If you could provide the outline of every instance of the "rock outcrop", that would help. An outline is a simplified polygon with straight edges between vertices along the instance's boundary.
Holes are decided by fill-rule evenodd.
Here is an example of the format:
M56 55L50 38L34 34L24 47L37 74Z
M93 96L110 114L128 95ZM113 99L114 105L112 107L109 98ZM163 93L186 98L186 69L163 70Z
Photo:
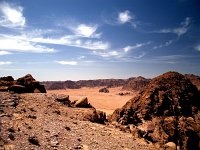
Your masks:
M12 79L14 78L10 76L6 77L4 77L0 78L0 91L8 91L16 93L46 93L46 89L45 89L44 85L40 84L40 82L35 80L32 76L33 75L28 74L27 75L16 80Z
M105 93L109 93L109 90L106 88L102 88L98 90L100 91L98 92Z
M195 149L195 150L199 148L200 128L200 104L199 102L200 98L200 94L196 86L191 83L191 81L181 74L174 72L169 72L155 78L146 86L144 90L140 92L138 96L130 100L120 109L115 110L115 111L109 119L123 125L129 125L133 124L135 128L134 134L140 137L142 137L152 142L157 143L163 145L169 142L173 142L183 150L188 149Z
M200 92L200 76L195 75L191 74L185 74L185 77L189 79L190 79L190 80L193 84L197 86L197 87Z
M125 83L122 88L123 90L127 90L131 91L135 90L136 91L141 90L148 84L150 84L148 83L152 80L148 79L147 79L143 77L140 76L138 77L129 78Z

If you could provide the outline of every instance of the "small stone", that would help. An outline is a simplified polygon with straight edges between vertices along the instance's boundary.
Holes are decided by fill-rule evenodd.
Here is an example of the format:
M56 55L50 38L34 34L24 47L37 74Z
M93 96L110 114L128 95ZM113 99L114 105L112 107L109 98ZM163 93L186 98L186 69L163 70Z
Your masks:
M15 138L13 134L11 133L8 134L9 139L14 140L15 140Z
M35 145L40 146L39 142L37 138L33 136L34 137L29 137L28 140L31 144Z
M71 129L71 128L67 126L64 128L68 131L72 130Z

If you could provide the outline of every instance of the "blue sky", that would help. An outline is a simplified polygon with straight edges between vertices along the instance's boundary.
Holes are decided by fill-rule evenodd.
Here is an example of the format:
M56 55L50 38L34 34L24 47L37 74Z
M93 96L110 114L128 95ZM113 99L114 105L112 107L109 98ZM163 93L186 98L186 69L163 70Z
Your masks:
M41 81L48 80L74 80L87 79L110 78L126 78L134 76L154 77L167 71L172 70L182 73L191 73L200 75L200 0L168 0L164 1L156 0L78 0L36 0L32 1L28 0L9 0L7 1L0 1L0 76L4 76L11 75L16 78L24 75L30 73L37 79Z

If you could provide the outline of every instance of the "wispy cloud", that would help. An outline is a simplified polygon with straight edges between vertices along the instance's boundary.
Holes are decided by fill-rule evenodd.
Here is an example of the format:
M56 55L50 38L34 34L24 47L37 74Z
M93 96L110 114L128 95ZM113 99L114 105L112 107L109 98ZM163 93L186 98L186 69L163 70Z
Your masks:
M162 44L154 46L153 49L157 49L169 46L170 45L174 42L174 40L170 40Z
M85 56L79 56L78 59L79 60L85 59L87 57Z
M13 63L9 61L0 61L0 65L8 65Z
M143 58L146 54L147 53L143 52L139 55L134 57L135 59L139 59Z
M0 3L0 26L8 27L10 28L15 27L13 28L17 27L21 27L20 28L25 26L26 20L24 16L23 15L23 8L20 6L11 5L11 4L5 2L1 2L3 3Z
M108 42L104 42L100 40L97 41L88 39L89 40L85 40L80 38L74 37L73 35L71 36L65 36L58 38L55 39L51 38L46 38L40 37L29 39L30 41L39 43L54 44L60 45L71 46L81 48L92 50L104 50L109 48L110 46Z
M57 63L63 65L77 65L79 63L75 61L54 61Z
M148 61L156 63L165 63L172 64L183 63L187 62L188 64L188 61L186 60L197 59L198 57L199 56L189 55L165 55L163 56L157 56L150 60L146 60Z
M5 53L5 51L11 51L20 52L24 52L41 53L46 53L53 52L56 51L52 48L49 48L45 46L40 45L32 42L30 42L25 39L21 39L17 37L13 36L4 36L0 35L0 49L4 51L3 53ZM6 52L9 53L11 52Z
M0 56L3 55L13 54L11 52L5 51L0 51Z
M189 26L191 22L191 18L187 17L186 17L183 22L180 23L180 27L174 28L165 28L155 32L160 33L173 33L177 35L179 38L182 34L183 36L186 32L187 34L187 32L189 28Z
M115 57L120 57L121 55L121 53L117 51L93 51L93 54L106 58L113 57L117 58Z
M123 48L124 52L127 53L132 50L134 50L147 45L151 44L150 40L149 42L143 43L138 43L132 46L127 46Z

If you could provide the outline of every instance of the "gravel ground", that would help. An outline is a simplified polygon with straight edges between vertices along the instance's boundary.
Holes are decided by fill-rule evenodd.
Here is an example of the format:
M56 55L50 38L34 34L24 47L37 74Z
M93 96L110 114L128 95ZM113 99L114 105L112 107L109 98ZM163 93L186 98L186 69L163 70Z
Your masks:
M121 131L110 125L103 125L95 123L88 121L88 116L90 116L93 109L85 108L74 108L68 107L56 101L52 94L15 94L5 93L1 92L0 97L0 149L11 150L71 150L77 149L90 150L114 150L112 149L121 150L127 150L131 149L138 150L153 150L157 149L150 143L146 143L143 139L137 139L133 137L130 133L126 133Z

